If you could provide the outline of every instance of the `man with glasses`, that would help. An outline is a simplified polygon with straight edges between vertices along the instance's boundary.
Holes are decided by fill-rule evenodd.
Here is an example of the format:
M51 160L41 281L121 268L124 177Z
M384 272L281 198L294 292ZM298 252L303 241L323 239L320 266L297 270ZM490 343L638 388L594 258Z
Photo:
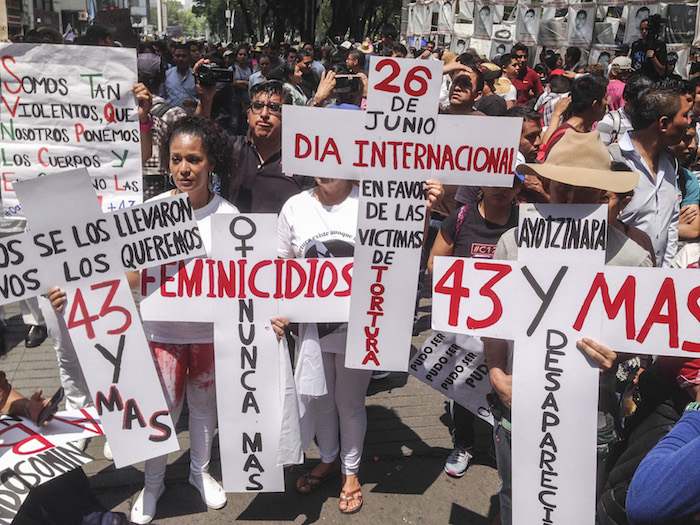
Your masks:
M251 98L250 107L247 113L248 135L232 138L234 162L233 177L223 180L221 195L237 206L242 213L278 213L288 198L313 185L313 178L283 173L281 162L281 133L282 105L291 103L291 98L285 91L280 81L268 81L255 85L250 92ZM203 116L209 117L215 89L204 89L197 112Z
M537 99L544 91L541 81L538 74L534 70L527 66L528 56L528 48L524 45L520 43L516 43L513 47L511 52L516 56L519 67L518 75L511 81L517 90L518 95L517 104L527 105L533 98Z

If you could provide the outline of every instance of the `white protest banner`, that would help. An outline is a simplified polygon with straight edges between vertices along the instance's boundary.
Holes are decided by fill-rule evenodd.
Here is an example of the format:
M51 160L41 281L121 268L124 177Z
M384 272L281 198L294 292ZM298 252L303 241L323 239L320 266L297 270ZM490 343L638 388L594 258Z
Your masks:
M641 38L639 27L642 21L648 18L652 15L657 14L659 9L659 2L652 0L631 0L627 5L628 11L628 15L625 29L624 42L630 45ZM632 56L633 64L636 58Z
M510 53L513 45L512 41L493 38L491 44L490 57L494 57L498 55L502 55L508 53Z
M143 319L151 321L170 321L182 315L182 297L188 301L188 322L211 322L213 313L211 302L212 298L226 298L230 300L273 297L279 301L279 314L294 322L347 322L349 314L353 259L344 257L323 259L276 259L257 261L252 267L240 258L240 253L232 260L197 259L191 261L166 264L159 268L143 270L141 274L141 296L140 309ZM213 239L226 239L226 230L213 232Z
M673 73L678 75L684 78L688 78L688 67L690 51L690 46L686 44L667 44L667 53L676 53L678 57L674 69Z
M470 44L470 37L457 34L454 34L451 42L450 43L450 51L454 53L458 56L466 51Z
M536 45L542 10L541 6L537 4L521 4L517 6L518 11L516 37L517 41L526 45Z
M134 271L175 260L202 255L206 252L190 202L186 194L180 194L109 213L106 217L113 239L118 245L122 265L124 269Z
M267 492L284 490L282 471L278 463L282 407L280 397L283 392L281 365L287 354L280 354L269 320L271 316L283 315L293 322L346 322L348 318L353 259L345 257L277 260L277 218L273 215L213 215L211 225L212 259L196 259L187 263L164 265L159 270L142 270L142 290L141 311L144 321L182 321L214 323L219 431L222 443L235 443L221 450L224 489L230 492Z
M11 523L31 489L74 469L90 462L93 458L70 443L80 438L89 438L103 434L94 407L77 411L58 412L52 421L39 428L29 419L17 416L0 415L0 523Z
M593 2L570 4L568 11L567 45L578 46L590 46L592 40L595 18L596 4Z
M360 184L358 220L354 256L354 273L345 361L346 367L405 371L407 366L418 276L416 270L419 266L426 212L426 199L422 181L408 181L395 174L391 177L378 181L363 180ZM366 120L370 127L375 125L378 118L391 116L405 121L416 118L434 123L437 119L437 100L442 78L439 70L415 65L415 60L389 60L371 62ZM386 125L379 132L382 141L416 141L422 138L420 132L394 128Z
M284 492L283 468L277 466L282 417L281 383L277 340L270 324L270 318L277 315L277 302L271 294L264 297L249 296L234 302L227 298L216 298L212 304L214 311L215 364L219 380L216 380L219 429L222 442L228 445L221 448L221 455L224 489L228 492ZM275 215L216 215L212 216L212 230L219 232L228 232L228 236L213 244L212 257L231 260L236 258L252 266L275 258L277 254L276 243L269 240L277 238L277 219Z
M369 368L391 371L406 371L412 326L418 275L415 269L419 268L426 209L423 183L393 180L383 181L361 181L360 206L355 252L353 286L351 301L345 365L350 368Z
M607 237L607 207L596 205L546 204L521 204L519 208L519 221L516 239L519 247L518 261L527 263L541 261L543 251L546 250L546 261L567 263L575 255L577 263L603 264Z
M592 63L599 63L607 68L615 54L616 45L594 45L591 50L590 61Z
M513 473L513 514L518 524L542 521L593 524L595 511L596 413L598 372L576 347L576 342L584 336L618 352L694 357L700 349L698 334L700 286L691 270L666 270L602 265L603 252L592 234L586 247L574 248L576 236L570 234L572 245L567 258L560 242L552 243L555 220L548 226L550 211L537 207L542 216L537 220L523 221L519 229L531 228L530 235L518 231L518 262L479 262L469 259L435 259L433 310L433 327L447 326L452 332L515 340L513 371ZM572 209L570 220L563 223L561 230L584 231L580 210ZM585 216L591 233L595 221L601 222L601 211ZM614 263L620 240L616 234L608 255ZM541 238L531 232L542 231Z
M343 126L338 127L338 110L325 110L286 105L283 109L283 121L296 124L283 126L283 163L290 172L323 177L332 172L335 178L352 179L397 179L412 181L423 181L431 178L447 184L506 186L512 184L513 172L522 121L509 117L497 117L441 115L436 119L411 117L409 122L416 123L415 128L431 135L409 141L410 131L415 127L400 124L401 116L369 114L370 122L365 122L365 113L348 111L342 114ZM405 140L390 140L386 128L406 130ZM380 133L378 127L386 129Z
M457 22L468 22L473 21L474 15L474 2L471 0L458 0L458 6Z
M91 46L36 44L2 44L1 49L0 72L2 99L0 115L0 131L2 168L0 172L3 208L8 216L23 217L13 189L13 182L32 178L63 169L87 167L105 212L141 203L141 156L137 104L131 89L137 80L135 54L133 49Z
M678 44L690 44L694 41L698 5L687 5L683 3L679 4L668 4L666 16L668 21L665 30L665 37L664 39L667 44L673 43Z
M160 383L121 262L118 244L114 242L108 220L102 214L86 171L82 169L20 182L14 185L28 219L34 246L42 251L36 259L45 258L40 271L43 292L55 284L64 287L69 298L66 306L67 326L94 401L109 439L118 468L177 450L178 446L174 428Z
M455 14L457 6L457 0L441 0L441 5L438 20L438 27L437 29L439 34L451 34L455 21Z
M475 3L475 14L474 19L475 21L473 37L490 39L492 35L493 26L495 14L495 6L492 2L488 1L477 0Z
M696 12L696 19L694 35L692 40L692 44L697 47L700 43L700 13ZM699 3L696 10L700 11L700 4Z
M489 375L483 352L483 344L479 338L458 334L443 332L433 332L425 341L423 345L410 362L408 373L445 395L481 418L493 425L494 419L486 396L492 391Z

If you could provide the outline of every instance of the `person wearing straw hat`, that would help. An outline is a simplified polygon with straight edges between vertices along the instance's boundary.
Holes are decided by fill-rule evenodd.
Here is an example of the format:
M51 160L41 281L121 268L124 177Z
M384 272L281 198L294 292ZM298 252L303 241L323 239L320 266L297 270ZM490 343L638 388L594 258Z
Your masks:
M547 180L551 204L585 204L606 203L607 192L622 193L632 191L637 185L640 175L631 171L616 171L612 169L610 156L597 131L587 133L566 133L552 149L544 164L527 163L518 165L515 171L521 175L535 175ZM511 523L511 499L510 414L512 391L512 358L508 358L508 341L499 339L483 338L485 354L491 382L498 397L496 411L500 411L502 417L494 427L494 439L498 469L502 484L499 496L501 507L501 522L506 525ZM617 229L608 226L608 235L606 251L606 264L616 266L649 267L653 266L648 252ZM596 362L604 372L601 376L601 386L615 380L613 365L618 357L616 352L588 338L582 338L577 344L578 348ZM516 260L518 256L517 228L513 228L502 235L496 248L494 259ZM601 395L598 406L607 406L607 395ZM601 393L609 390L602 388Z

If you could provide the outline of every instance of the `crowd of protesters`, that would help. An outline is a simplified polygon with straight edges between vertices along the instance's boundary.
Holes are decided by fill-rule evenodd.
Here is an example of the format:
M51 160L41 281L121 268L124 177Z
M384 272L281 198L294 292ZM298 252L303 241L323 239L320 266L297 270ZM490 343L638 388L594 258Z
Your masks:
M138 47L139 81L153 94L147 130L152 133L153 153L144 163L144 197L189 191L187 184L201 184L205 207L217 196L242 212L279 213L280 257L348 256L353 252L358 191L350 182L285 174L281 165L282 105L293 104L336 110L363 110L366 104L369 65L377 55L442 62L444 72L438 110L452 115L513 117L523 119L516 174L511 188L444 187L428 182L429 218L420 274L431 272L433 255L499 258L516 258L517 203L608 203L609 214L607 265L700 268L700 167L696 150L700 125L700 69L692 65L687 79L675 73L677 58L659 38L660 18L654 15L640 23L641 39L629 46L620 44L609 64L587 63L581 49L569 47L563 56L547 48L536 58L527 46L516 43L508 53L486 58L470 48L458 56L429 42L417 50L400 42L395 27L385 25L377 42L339 40L321 47L308 43L267 42L218 45L197 41L142 41ZM598 431L597 520L602 524L690 522L700 511L699 484L694 467L700 442L700 360L623 355L585 337L577 345L601 367ZM315 401L317 418L310 427L321 448L322 462L296 481L296 491L306 495L341 473L340 512L357 513L364 504L358 474L366 423L362 399L370 376L343 366L346 325L303 326L296 363L307 362L306 348L313 343L322 350L320 369L329 392ZM511 523L511 473L510 450L512 374L508 342L493 339L482 341L493 388L494 444L501 485L500 523ZM452 477L463 477L474 455L474 414L454 404L454 449L446 459L445 470ZM156 503L163 491L164 460L159 460L158 482L147 484L130 519L147 524L156 514ZM193 483L211 509L226 504L219 485L209 475L203 487L201 476ZM113 32L102 26L92 26L85 35L71 38L73 44L114 45ZM200 128L227 138L214 153ZM281 317L272 323L280 339L289 333L290 325ZM583 175L581 158L602 176L594 180ZM185 145L172 142L172 130L185 125L175 136L188 137ZM25 37L26 42L51 42L38 32ZM198 158L208 162L207 169L195 166Z

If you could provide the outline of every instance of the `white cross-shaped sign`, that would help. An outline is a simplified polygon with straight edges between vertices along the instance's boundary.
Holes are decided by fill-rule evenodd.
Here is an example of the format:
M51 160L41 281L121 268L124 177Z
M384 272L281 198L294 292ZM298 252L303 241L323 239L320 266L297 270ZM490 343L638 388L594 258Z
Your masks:
M286 172L322 177L360 180L360 199L354 263L354 285L351 302L345 365L351 368L396 371L407 371L419 266L426 212L423 181L433 179L452 184L498 186L511 186L522 121L516 118L449 115L438 115L438 99L443 76L441 61L371 57L366 112L333 110L286 106L283 111L282 164Z
M440 330L516 341L513 357L512 459L513 519L517 525L537 522L591 525L595 522L596 422L599 370L576 346L578 340L587 337L621 353L694 357L700 349L697 332L700 315L700 291L695 274L689 271L602 265L602 256L607 245L609 258L620 245L619 233L606 239L606 207L595 212L589 207L536 205L521 212L517 241L519 245L517 262L436 257L434 262L433 327Z

